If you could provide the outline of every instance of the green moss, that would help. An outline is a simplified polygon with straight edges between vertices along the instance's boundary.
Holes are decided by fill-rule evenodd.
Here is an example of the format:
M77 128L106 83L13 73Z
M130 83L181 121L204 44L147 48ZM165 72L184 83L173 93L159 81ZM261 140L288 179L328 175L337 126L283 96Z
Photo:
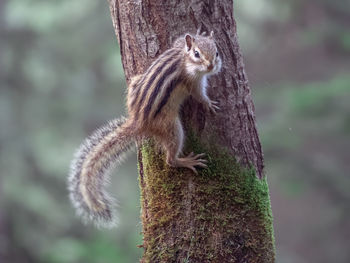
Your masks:
M175 260L179 255L187 255L188 262L218 261L221 255L230 255L230 258L248 257L251 262L257 262L258 255L264 255L270 259L263 262L274 262L274 246L272 220L268 187L266 178L259 180L253 168L244 168L240 166L232 155L214 144L203 145L196 136L190 133L187 140L184 152L206 153L208 168L199 170L198 176L186 169L172 168L166 165L164 156L157 151L152 141L145 143L142 148L143 171L145 184L142 190L142 198L147 200L147 219L144 211L143 216L145 253L142 262L179 262ZM178 231L182 233L181 237L177 235ZM212 245L217 243L221 246ZM143 208L145 204L143 199Z

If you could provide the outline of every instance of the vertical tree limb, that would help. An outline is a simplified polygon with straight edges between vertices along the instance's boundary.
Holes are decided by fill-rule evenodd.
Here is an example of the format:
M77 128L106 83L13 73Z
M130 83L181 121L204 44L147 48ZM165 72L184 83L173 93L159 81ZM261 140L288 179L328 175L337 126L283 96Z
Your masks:
M192 0L178 1L143 1L109 0L113 23L120 46L122 61L127 81L133 76L144 71L156 57L170 47L173 40L186 32L195 33L200 25L204 31L213 31L223 63L223 71L209 81L209 97L220 102L220 111L215 115L205 112L203 106L190 98L184 105L182 115L187 137L185 151L205 152L209 161L209 169L203 170L196 176L187 170L170 168L166 164L164 158L152 141L145 143L139 150L139 163L143 229L145 252L141 262L274 262L274 246L272 220L267 182L263 174L263 157L255 122L254 108L237 39L236 25L233 15L233 6L231 1L196 1Z

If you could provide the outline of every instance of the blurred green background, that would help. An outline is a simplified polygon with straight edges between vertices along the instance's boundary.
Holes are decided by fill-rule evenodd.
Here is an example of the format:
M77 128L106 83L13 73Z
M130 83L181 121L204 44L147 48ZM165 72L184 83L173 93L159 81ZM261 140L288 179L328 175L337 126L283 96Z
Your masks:
M139 196L135 154L131 156L119 170L113 172L110 190L120 201L120 228L107 231L81 225L67 197L66 178L73 153L85 137L106 121L124 113L124 95L126 87L117 43L111 21L107 1L48 0L1 0L0 7L0 262L9 263L68 263L75 262L94 263L137 262L143 251L135 246L142 244ZM350 262L350 150L350 2L340 0L290 0L281 2L276 0L246 0L234 2L239 38L255 103L259 132L263 146L273 208L278 263L331 262Z

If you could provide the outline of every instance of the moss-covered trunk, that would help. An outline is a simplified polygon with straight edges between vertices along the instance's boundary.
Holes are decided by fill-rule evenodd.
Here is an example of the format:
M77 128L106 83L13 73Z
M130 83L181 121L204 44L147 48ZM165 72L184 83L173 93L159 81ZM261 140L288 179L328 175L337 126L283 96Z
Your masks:
M190 99L184 105L182 115L187 137L184 153L193 151L197 153L206 152L209 163L208 169L200 170L198 175L193 174L190 170L170 168L153 141L146 142L139 150L139 165L144 243L144 254L141 262L274 262L274 240L268 186L263 173L263 158L255 122L254 109L240 51L238 46L232 1L197 1L193 0L177 1L143 1L109 0L114 27L120 46L123 64L127 81L134 75L143 72L157 56L169 47L174 39L185 32L195 33L199 26L205 31L213 30L223 62L223 71L209 80L209 96L219 102L221 110L215 115L204 111L203 106Z

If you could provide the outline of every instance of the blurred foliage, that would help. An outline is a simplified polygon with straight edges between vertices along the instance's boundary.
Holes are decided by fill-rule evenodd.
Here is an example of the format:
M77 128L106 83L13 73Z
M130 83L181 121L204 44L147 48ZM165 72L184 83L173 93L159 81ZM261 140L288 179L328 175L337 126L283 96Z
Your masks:
M102 5L95 1L15 1L1 1L0 45L0 74L1 78L0 115L1 128L0 133L1 156L0 163L1 170L0 255L0 262L105 262L136 262L142 251L135 246L141 243L141 227L139 221L139 197L135 156L118 172L129 176L130 180L121 177L111 187L111 191L117 194L121 204L121 225L117 231L102 231L81 224L69 202L66 189L66 179L70 161L75 150L84 137L106 121L119 115L125 110L123 100L125 84L119 52L110 17L107 2Z
M66 181L70 161L75 150L84 138L107 120L124 113L124 94L126 87L117 44L107 4L91 0L80 1L4 0L0 2L0 243L0 262L22 263L31 262L59 263L78 262L136 262L143 251L135 246L142 243L139 213L140 208L135 154L119 170L113 172L110 190L120 200L120 227L109 231L82 225L75 215L67 196ZM257 121L264 151L275 222L278 262L350 262L350 253L347 247L350 240L349 206L350 202L349 154L350 142L350 33L350 4L341 0L302 1L246 0L234 2L239 38L256 106Z

